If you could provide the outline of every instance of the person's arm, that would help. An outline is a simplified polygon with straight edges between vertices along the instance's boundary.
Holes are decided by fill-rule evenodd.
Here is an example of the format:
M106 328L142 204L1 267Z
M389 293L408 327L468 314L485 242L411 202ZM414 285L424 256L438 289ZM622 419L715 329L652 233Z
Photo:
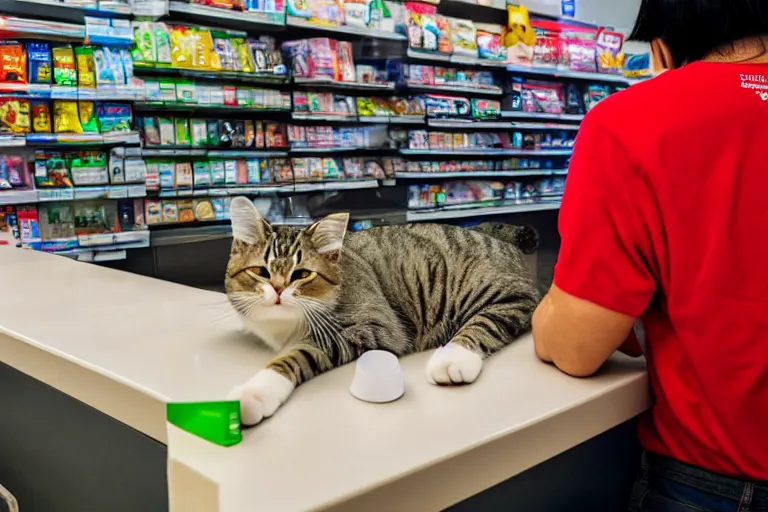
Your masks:
M634 337L630 338L635 318L597 305L569 294L553 285L535 312L533 318L533 331L536 353L542 361L554 363L561 371L576 377L585 377L594 374L609 357L626 343L628 353L635 347L630 346Z
M537 356L544 361L553 363L563 372L579 377L592 376L617 349L636 356L642 354L632 328L635 321L644 312L656 290L651 263L653 259L649 233L650 225L658 224L654 218L655 204L649 183L639 173L619 141L601 125L601 116L588 115L579 133L570 167L559 222L562 243L555 272L554 284L535 312L532 320L534 343Z

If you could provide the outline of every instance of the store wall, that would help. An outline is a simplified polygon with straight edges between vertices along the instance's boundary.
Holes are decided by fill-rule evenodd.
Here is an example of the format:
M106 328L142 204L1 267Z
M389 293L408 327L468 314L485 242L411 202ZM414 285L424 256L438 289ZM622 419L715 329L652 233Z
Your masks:
M583 21L593 23L603 26L609 26L616 29L629 31L633 26L640 6L641 0L576 0L576 19Z

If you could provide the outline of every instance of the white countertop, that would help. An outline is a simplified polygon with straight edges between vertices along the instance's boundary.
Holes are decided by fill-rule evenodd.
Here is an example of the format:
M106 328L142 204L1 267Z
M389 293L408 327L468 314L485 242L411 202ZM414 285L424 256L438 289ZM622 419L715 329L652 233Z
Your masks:
M419 354L402 359L407 392L400 401L379 406L358 401L347 392L354 368L350 365L324 375L302 386L273 418L244 433L243 443L229 448L218 447L165 424L165 402L222 399L228 390L262 367L271 355L242 332L223 295L7 246L0 246L1 289L9 298L0 309L0 360L77 398L168 445L172 512L348 510L427 511L440 509L498 483L637 415L651 404L643 362L617 355L596 378L582 380L571 378L536 360L529 335L488 360L479 381L467 387L443 388L427 384L424 370L429 354Z

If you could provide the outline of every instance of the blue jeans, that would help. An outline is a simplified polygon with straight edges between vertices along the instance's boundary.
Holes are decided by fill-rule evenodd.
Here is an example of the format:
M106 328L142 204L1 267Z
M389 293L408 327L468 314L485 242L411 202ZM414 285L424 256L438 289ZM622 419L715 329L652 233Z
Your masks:
M768 512L768 482L755 482L737 479L718 474L651 453L645 453L643 459L640 474L634 486L630 503L630 512Z

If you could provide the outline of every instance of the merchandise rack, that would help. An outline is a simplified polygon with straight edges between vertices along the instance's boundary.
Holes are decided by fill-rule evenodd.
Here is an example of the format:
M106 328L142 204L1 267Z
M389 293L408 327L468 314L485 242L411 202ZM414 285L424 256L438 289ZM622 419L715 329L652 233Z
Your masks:
M390 140L387 146L356 145L274 148L259 150L157 146L129 147L141 144L139 133L133 132L116 137L98 135L32 134L25 136L0 136L0 149L38 147L63 150L75 147L126 146L124 157L180 162L250 159L324 159L400 157L408 167L387 174L385 179L323 180L268 183L256 185L216 185L188 188L149 188L142 183L74 187L66 190L24 190L0 191L0 205L25 205L94 200L227 197L245 195L256 198L285 197L316 194L331 200L360 192L375 202L384 197L399 204L399 212L376 223L425 222L558 210L560 198L545 194L538 200L505 200L409 209L405 204L411 187L450 180L503 181L565 176L572 148L481 147L474 145L460 149L411 148L407 142ZM466 85L461 83L425 84L399 77L399 81L361 82L299 77L270 75L151 66L134 62L134 76L146 80L191 80L203 86L222 85L271 90L291 94L296 91L329 92L354 98L426 95L460 95L469 98L506 99L511 92L506 81L513 75L539 80L625 85L635 82L621 76L550 68L513 66L505 62L411 49L404 33L341 25L317 25L306 19L280 13L241 12L178 1L167 1L163 9L161 0L138 14L156 13L151 18L174 24L208 27L237 37L274 36L280 41L323 36L354 42L356 55L374 48L372 56L363 56L362 62L396 61L493 72L496 85ZM366 115L295 111L292 107L269 108L253 105L202 104L152 99L142 85L101 90L51 87L2 88L2 96L16 93L19 97L131 102L136 117L153 113L171 118L199 118L232 117L320 127L389 126L389 130L461 133L523 132L527 133L576 132L584 115L500 110L496 118L470 120L422 115ZM18 0L0 8L6 15L4 29L18 37L82 43L87 37L87 17L125 18L132 16L124 3L91 0L75 3L46 0ZM231 236L227 220L218 218L185 224L153 224L132 239L116 244L62 250L58 253L91 261L124 258L127 249ZM438 9L468 8L482 18L507 13L499 1L441 0ZM287 225L307 225L311 217L286 217ZM487 162L474 170L455 170L479 160ZM540 167L530 167L528 159L551 159ZM43 9L45 20L23 18ZM449 170L434 171L440 162L450 163Z

